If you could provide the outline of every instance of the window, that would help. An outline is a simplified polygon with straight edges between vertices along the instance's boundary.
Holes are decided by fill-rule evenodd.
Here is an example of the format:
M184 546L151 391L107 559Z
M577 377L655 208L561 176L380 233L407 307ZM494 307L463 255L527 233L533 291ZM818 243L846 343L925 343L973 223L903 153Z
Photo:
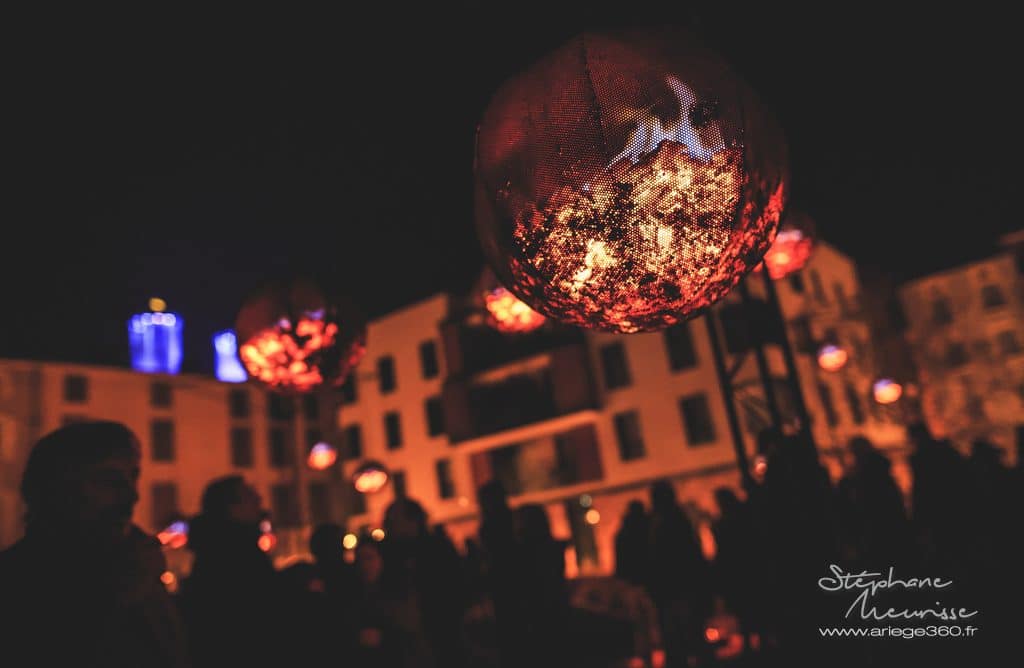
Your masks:
M229 392L229 413L232 418L246 418L250 416L250 399L249 392L244 389L234 389Z
M282 527L292 527L300 525L300 516L294 486L288 482L281 484L276 484L271 487L271 495L273 519L275 525Z
M436 345L434 341L425 341L419 345L419 353L423 378L428 379L435 378L439 373Z
M313 482L308 485L310 518L313 526L324 523L332 521L330 495L329 488L326 482Z
M620 457L623 462L643 458L645 454L645 448L641 432L638 413L634 410L614 415L613 420L618 442Z
M996 285L985 285L982 289L982 298L983 304L986 309L991 309L1000 307L1006 304L1006 300L1001 289Z
M320 408L318 396L314 394L304 395L302 400L304 417L308 421L314 421L319 419L320 413Z
M428 435L435 436L442 434L445 430L443 407L440 397L430 397L425 402L425 409L428 431Z
M822 304L827 304L828 300L820 276L816 270L812 269L808 272L811 280L812 288L816 300Z
M840 308L845 311L847 308L846 296L843 284L839 282L834 282L833 287L834 296Z
M151 485L152 511L151 517L153 530L158 531L163 529L173 521L178 511L178 489L176 484L172 482L156 482Z
M997 339L1000 349L1003 354L1010 355L1021 352L1021 346L1019 342L1015 331L1009 330L1007 331L1001 332L997 335Z
M804 293L805 289L802 276L798 271L789 275L788 279L792 290L796 293Z
M395 497L406 497L407 495L406 477L404 471L393 471L391 477Z
M341 388L341 400L343 405L351 404L356 402L358 398L357 389L357 382L355 372L350 372Z
M87 377L79 375L68 375L64 377L64 385L63 392L65 401L71 403L85 403L88 399L88 394L89 386Z
M174 424L171 420L160 419L151 421L151 434L152 456L153 461L168 462L173 461L175 456L174 439Z
M286 429L278 427L270 428L269 435L269 457L271 466L275 468L284 468L290 466L293 461L293 449L291 446L289 437L290 431Z
M351 424L343 430L343 447L344 457L352 459L362 457L362 444L361 429L358 424Z
M396 387L395 368L393 356L386 356L378 359L377 364L377 370L379 385L379 390L381 394L386 394L394 391Z
M846 383L845 392L847 401L854 424L860 425L864 423L865 418L860 396L852 385Z
M402 444L402 438L399 412L387 412L384 416L384 421L386 436L386 447L391 450L399 448Z
M966 348L963 343L950 343L946 350L946 364L950 367L956 368L966 364L968 356Z
M293 397L272 393L268 395L268 412L271 419L286 421L293 419L295 412L295 406Z
M818 383L818 389L819 399L826 418L827 424L831 427L838 425L838 416L836 412L831 393L829 387L823 383Z
M614 343L603 346L600 350L600 354L606 387L610 390L631 385L631 379L626 359L623 343Z
M934 325L945 325L951 323L953 319L950 303L947 299L939 297L932 302L932 321Z
M150 405L153 407L167 408L173 406L173 399L172 388L170 384L163 382L153 382L150 387Z
M716 438L714 426L710 413L706 396L702 394L682 398L679 403L689 446L713 442Z
M689 324L684 322L665 330L664 337L669 356L670 368L674 371L696 367L696 355L689 326Z
M438 488L438 495L440 499L449 499L455 497L455 491L451 473L450 459L441 459L436 462L436 473Z
M310 428L306 430L306 444L308 449L323 441L323 435L321 430L317 428Z
M242 468L251 468L254 464L252 437L252 431L247 427L233 427L230 432L231 458L232 466Z

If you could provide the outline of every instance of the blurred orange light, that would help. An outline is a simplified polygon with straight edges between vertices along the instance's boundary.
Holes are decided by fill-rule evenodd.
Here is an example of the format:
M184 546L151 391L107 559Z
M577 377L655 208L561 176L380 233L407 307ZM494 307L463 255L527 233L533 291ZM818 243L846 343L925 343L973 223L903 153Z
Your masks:
M592 508L586 512L584 517L586 522L591 525L597 525L600 521L600 513L596 509Z
M170 571L166 571L161 574L160 579L162 583L168 586L172 585L176 580L174 573Z
M705 637L708 642L714 643L719 641L721 637L720 631L714 627L708 627L705 631Z
M329 444L325 443L317 443L310 451L307 460L309 467L315 470L326 470L336 462L337 458L337 450Z
M258 545L261 550L265 552L271 551L276 545L277 541L275 535L271 533L263 533L258 540Z
M777 235L774 242L764 256L763 261L772 279L777 280L803 268L809 260L813 247L813 240L800 229L783 229Z
M895 402L902 396L903 390L902 386L898 383L888 378L884 378L875 382L873 386L873 394L876 401L880 404L890 404Z
M824 370L830 372L834 372L843 368L847 363L849 356L846 350L836 345L828 344L819 349L817 358L819 366Z
M371 531L371 537L376 541L381 541L385 538L385 533L383 529L379 528L376 528Z
M536 329L545 323L546 318L532 309L525 303L503 287L499 287L485 294L485 307L490 315L489 322L491 326L500 331L511 333L525 333Z
M374 462L367 462L356 471L353 477L353 482L355 489L361 493L374 493L380 491L387 483L389 476L387 470L381 465Z

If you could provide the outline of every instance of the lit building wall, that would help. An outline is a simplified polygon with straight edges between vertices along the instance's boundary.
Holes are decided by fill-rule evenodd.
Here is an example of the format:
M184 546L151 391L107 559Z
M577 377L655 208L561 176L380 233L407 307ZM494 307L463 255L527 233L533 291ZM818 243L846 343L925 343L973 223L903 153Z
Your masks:
M964 448L975 438L987 438L1002 446L1013 462L1016 433L1024 423L1024 289L1019 268L1011 252L1004 252L991 258L920 278L901 287L899 292L907 322L907 339L911 346L920 375L922 409L926 422L934 434L950 438Z

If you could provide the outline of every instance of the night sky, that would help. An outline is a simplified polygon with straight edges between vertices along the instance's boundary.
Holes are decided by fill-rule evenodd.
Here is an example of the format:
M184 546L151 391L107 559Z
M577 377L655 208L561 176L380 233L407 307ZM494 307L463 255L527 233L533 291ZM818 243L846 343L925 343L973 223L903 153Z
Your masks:
M12 21L5 94L6 213L0 231L0 356L122 363L127 361L125 320L156 294L185 317L188 368L210 369L210 332L230 326L243 296L265 277L309 267L344 288L373 316L447 288L465 287L482 266L471 218L472 147L475 122L500 81L587 26L694 21L700 34L757 90L786 130L791 152L793 203L814 216L822 236L869 268L902 279L974 258L994 248L997 236L1021 225L1016 206L1020 145L1015 22L970 4L944 15L894 14L896 2L875 10L858 3L822 8L819 15L764 2L752 11L730 3L478 2L440 6L373 3L370 9L333 14L141 14L55 13Z

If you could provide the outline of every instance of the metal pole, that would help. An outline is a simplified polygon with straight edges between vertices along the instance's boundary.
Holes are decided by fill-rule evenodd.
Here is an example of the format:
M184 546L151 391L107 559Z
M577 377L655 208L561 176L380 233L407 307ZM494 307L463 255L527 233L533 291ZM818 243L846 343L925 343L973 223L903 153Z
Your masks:
M816 448L810 424L810 419L804 399L794 355L790 344L787 324L778 299L773 280L770 276L768 271L762 271L768 302L782 324L782 335L780 343L787 372L787 380L800 423L800 431L812 448Z
M783 422L777 400L770 370L768 366L762 343L760 328L757 323L750 319L752 299L745 279L741 279L738 286L745 314L748 331L754 332L756 339L753 343L753 349L762 386L772 423L781 433L783 429Z
M709 309L704 317L708 336L711 346L716 373L720 387L732 438L738 467L739 467L744 489L751 490L754 486L754 482L745 450L745 446L736 411L733 394L732 382L727 372L721 343L716 324L716 316L714 311Z

